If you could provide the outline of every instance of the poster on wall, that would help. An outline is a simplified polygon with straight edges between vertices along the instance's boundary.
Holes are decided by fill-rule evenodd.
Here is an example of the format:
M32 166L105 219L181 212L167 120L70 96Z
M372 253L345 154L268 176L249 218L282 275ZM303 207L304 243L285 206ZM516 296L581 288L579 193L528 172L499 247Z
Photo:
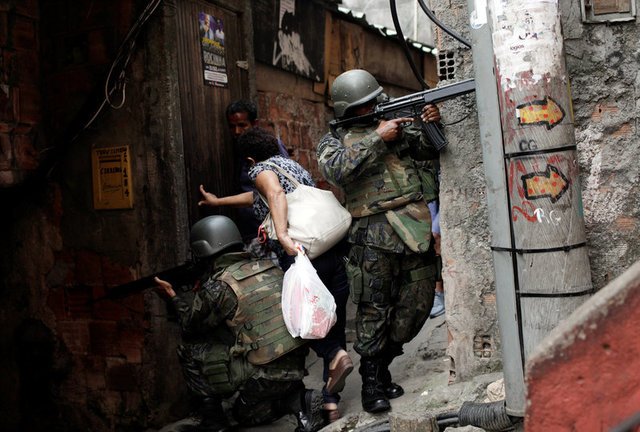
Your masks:
M94 209L124 209L133 208L133 196L132 192L130 154L129 146L117 146L119 147L100 148L92 149L92 169L93 187Z
M258 20L254 20L254 47L257 60L319 82L324 79L324 38L325 30L324 9L313 1L305 0L255 0L254 5L254 15L262 17L258 25Z
M224 43L224 27L223 20L214 16L201 11L198 18L199 22L199 33L201 45L204 78L205 84L214 86L227 87L228 83Z

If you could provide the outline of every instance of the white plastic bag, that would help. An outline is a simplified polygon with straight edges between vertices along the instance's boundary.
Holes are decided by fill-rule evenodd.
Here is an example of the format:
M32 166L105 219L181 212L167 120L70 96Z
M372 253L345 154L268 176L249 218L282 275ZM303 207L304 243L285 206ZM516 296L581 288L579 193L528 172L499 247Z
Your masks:
M284 320L288 330L293 337L300 337L304 339L321 339L326 335L337 320L335 299L321 281L309 259L303 252L298 252L294 262L285 273L283 282L282 299L282 309Z

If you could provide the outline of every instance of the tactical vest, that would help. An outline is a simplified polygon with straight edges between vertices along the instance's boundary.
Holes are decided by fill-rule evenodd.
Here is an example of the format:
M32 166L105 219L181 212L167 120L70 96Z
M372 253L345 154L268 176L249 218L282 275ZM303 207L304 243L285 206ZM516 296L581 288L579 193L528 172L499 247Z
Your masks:
M401 158L394 152L389 152L364 171L352 182L344 186L346 198L346 207L354 217L363 217L397 208L418 200L422 198L421 182L412 160L408 157ZM345 147L350 147L354 142L358 142L376 129L372 127L351 129L342 140Z
M228 266L218 278L228 284L236 294L238 302L237 310L233 318L227 323L236 337L235 351L245 352L249 362L256 365L261 365L271 362L305 343L303 339L291 337L287 329L282 315L281 304L281 296L283 272L270 260L252 261L242 261Z

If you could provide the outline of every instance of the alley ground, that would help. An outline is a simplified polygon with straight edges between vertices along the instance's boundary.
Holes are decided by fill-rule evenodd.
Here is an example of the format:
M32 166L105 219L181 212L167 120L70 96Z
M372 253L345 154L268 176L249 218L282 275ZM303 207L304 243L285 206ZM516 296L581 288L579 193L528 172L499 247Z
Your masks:
M348 344L348 350L354 362L354 372L348 377L340 406L343 417L339 421L325 427L321 432L353 431L386 419L414 426L430 414L455 411L466 401L485 401L487 385L501 378L501 372L479 376L468 382L449 384L450 368L450 360L446 354L447 340L446 319L444 315L433 319L429 319L418 336L409 344L405 345L405 354L393 362L390 368L395 382L402 385L406 395L391 401L392 409L390 413L372 415L362 410L360 398L360 376L357 371L359 364L359 355L352 350L352 343ZM239 432L282 432L293 431L296 426L294 416L287 416L272 424L259 427L239 429ZM321 378L322 363L312 352L308 359L309 374L305 379L305 383L308 388L320 389L322 385ZM159 432L176 432L181 429L175 424L164 428ZM353 331L348 332L348 340L353 340ZM406 431L419 430L408 427Z

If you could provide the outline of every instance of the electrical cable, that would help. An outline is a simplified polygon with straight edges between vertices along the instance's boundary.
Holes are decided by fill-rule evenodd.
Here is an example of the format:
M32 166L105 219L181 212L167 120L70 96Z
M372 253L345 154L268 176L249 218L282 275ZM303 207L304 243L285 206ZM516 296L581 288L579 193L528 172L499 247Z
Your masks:
M459 423L459 419L456 417L452 418L444 419L438 419L436 422L438 426L438 427L443 429L449 426L457 426Z
M160 4L162 0L151 0L147 5L125 37L111 66L105 82L105 99L113 109L118 109L123 106L126 99L126 89L125 70L130 60L135 47L137 37L144 25ZM109 84L113 71L119 63L122 63L115 86L121 86L122 90L122 96L120 104L115 105L111 102L110 95L113 91L109 91Z
M390 0L389 3L394 26L401 46L415 77L419 82L423 89L430 89L429 85L424 80L413 60L399 22L395 0ZM437 150L439 151L447 145L446 139L438 126L434 123L426 123L422 122L421 126L431 143L433 143Z
M446 126L445 127L454 125L463 121L470 117L471 113L468 113L468 114L456 120L447 123L441 122L442 126Z
M416 78L419 82L423 89L430 89L429 85L425 82L422 76L414 62L410 52L408 48L407 43L402 31L398 17L397 12L396 4L395 0L390 0L389 5L396 33L401 46L411 68Z
M430 19L435 24L448 34L458 41L462 44L471 49L471 44L440 21L437 18L433 13L426 5L423 0L417 0L421 8Z
M458 415L459 415L458 411L455 411L451 412L447 412L436 415L436 420L441 421L439 420L451 419L453 418L458 419Z
M126 74L125 70L129 63L133 54L137 38L144 25L159 6L162 0L153 0L148 3L143 11L136 20L131 27L120 46L116 55L111 65L104 84L104 97L99 106L91 117L71 140L72 142L79 136L81 132L89 127L99 115L107 104L114 109L119 109L123 107L126 101ZM112 94L117 91L121 94L119 103L115 104L112 98ZM117 78L112 86L112 77L117 74Z
M412 58L400 25L397 13L397 9L395 0L390 0L389 2L390 10L396 33L399 41L403 47L403 51L416 78L425 90L429 88L422 76L419 72ZM419 5L431 21L452 37L457 40L468 48L471 48L471 44L440 21L427 6L424 2L424 0L418 0Z
M458 414L459 425L464 427L470 425L484 429L488 431L503 431L512 430L515 424L518 420L512 419L507 413L505 400L498 400L500 401L486 403L464 402Z

